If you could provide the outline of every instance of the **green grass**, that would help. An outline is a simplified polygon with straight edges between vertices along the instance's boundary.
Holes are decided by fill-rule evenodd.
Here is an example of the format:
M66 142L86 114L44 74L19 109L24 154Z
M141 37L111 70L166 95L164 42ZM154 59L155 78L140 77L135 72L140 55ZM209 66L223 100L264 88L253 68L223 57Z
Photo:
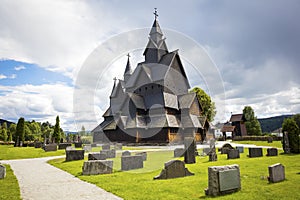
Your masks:
M50 152L46 152L42 149L41 148L27 147L15 147L12 145L0 145L0 160L8 160L17 159L34 158L43 157L54 156L65 155L65 150L61 150Z
M218 197L217 199L300 199L300 195L299 191L300 187L300 164L300 155L285 155L281 154L275 157L266 157L266 149L264 149L264 157L258 158L247 158L248 150L244 149L246 153L242 153L240 159L228 160L226 155L218 154L218 161L214 162L209 162L207 157L197 157L197 163L185 165L189 170L195 174L194 176L165 180L153 180L153 177L159 174L165 162L172 159L173 152L168 151L158 152L149 152L147 161L144 164L144 168L142 169L125 172L120 172L120 157L114 158L114 173L105 175L85 176L81 176L83 161L64 162L64 159L58 159L49 161L49 163L74 175L83 180L94 184L125 199L195 199L204 198L211 199L211 197L205 197L204 190L208 184L208 177L207 167L214 166L237 164L240 166L242 190L236 193ZM285 166L286 180L282 182L273 184L269 184L267 179L268 173L268 166L276 163L281 163Z
M6 168L6 176L4 179L0 179L0 200L19 200L21 199L20 194L20 190L18 182L14 174L9 165L4 165Z
M251 144L259 146L267 146L279 148L283 148L282 147L281 141L274 141L271 143L266 142L268 141L232 141L233 143L242 144Z

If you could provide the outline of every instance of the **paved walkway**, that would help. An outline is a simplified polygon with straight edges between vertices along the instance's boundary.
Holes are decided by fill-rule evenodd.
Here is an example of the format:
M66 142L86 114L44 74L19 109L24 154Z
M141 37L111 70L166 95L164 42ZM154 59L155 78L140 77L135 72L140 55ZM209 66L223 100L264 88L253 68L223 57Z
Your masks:
M21 196L23 200L74 200L72 199L81 200L99 199L103 200L108 199L106 200L122 199L92 184L82 181L74 176L48 164L47 161L56 157L45 157L47 158L26 159L18 160L0 161L2 163L9 164L13 170L18 180L21 192Z

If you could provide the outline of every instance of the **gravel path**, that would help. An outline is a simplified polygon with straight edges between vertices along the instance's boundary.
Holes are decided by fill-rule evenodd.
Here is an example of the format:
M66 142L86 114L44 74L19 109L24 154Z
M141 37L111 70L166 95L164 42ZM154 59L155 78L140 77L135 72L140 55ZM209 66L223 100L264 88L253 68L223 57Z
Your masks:
M102 200L107 199L112 200L120 198L94 185L80 180L72 175L52 166L47 163L47 161L55 157L48 157L46 158L27 159L17 160L13 160L5 161L1 160L1 163L9 164L13 170L18 180L21 192L21 196L23 200L69 200L77 199L75 200L100 199Z

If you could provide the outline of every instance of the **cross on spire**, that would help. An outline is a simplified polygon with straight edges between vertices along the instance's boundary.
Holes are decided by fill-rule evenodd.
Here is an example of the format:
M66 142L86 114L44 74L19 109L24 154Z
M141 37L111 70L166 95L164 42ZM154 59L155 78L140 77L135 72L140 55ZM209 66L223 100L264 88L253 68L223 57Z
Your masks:
M118 79L115 77L112 79L115 81Z
M129 53L128 52L127 56L129 59L131 57Z
M155 20L156 20L158 16L157 9L158 8L154 8L154 10L155 10L153 14L155 15Z

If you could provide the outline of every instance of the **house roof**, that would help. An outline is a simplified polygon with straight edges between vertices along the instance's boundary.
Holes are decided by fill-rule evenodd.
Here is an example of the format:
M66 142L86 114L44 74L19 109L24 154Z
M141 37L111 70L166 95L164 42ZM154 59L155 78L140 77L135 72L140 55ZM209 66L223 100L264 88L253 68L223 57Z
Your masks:
M182 95L178 97L179 101L179 105L180 109L189 108L190 108L196 96L196 93L189 93Z
M221 128L221 132L233 132L235 128L235 126L225 125Z
M232 114L230 120L228 121L233 122L244 121L243 118L243 114Z

